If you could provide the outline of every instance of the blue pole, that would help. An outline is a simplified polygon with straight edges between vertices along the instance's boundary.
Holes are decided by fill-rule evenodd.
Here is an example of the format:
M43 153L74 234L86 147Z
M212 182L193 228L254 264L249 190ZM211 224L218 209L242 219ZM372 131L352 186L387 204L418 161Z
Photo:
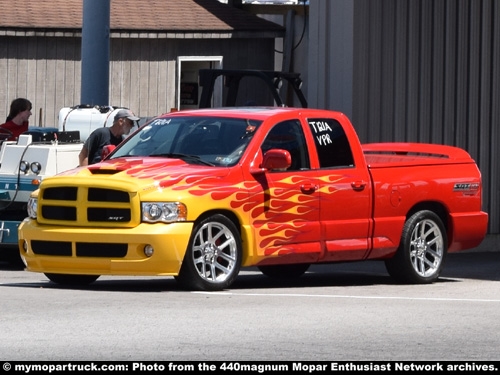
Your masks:
M100 105L109 105L109 71L110 49L109 45L110 15L110 0L83 0L82 38L81 51L82 58L81 65L81 104Z

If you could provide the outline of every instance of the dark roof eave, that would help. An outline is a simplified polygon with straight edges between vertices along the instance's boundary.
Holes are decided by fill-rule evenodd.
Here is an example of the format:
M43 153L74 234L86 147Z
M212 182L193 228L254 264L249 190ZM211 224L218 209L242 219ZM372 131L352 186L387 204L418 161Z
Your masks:
M55 28L26 28L4 27L0 27L0 36L30 37L38 36L51 37L81 37L82 34L81 29Z
M152 39L164 38L169 39L219 39L240 38L244 39L253 38L281 38L285 36L285 30L273 30L269 31L261 30L257 31L253 30L239 30L237 31L231 30L153 30L149 31L145 30L124 30L114 29L110 31L110 38L129 38ZM2 27L0 30L0 36L29 37L81 37L82 33L81 29L33 28L10 28Z
M173 30L153 31L141 32L129 30L115 30L111 32L111 38L149 38L154 39L158 38L177 39L222 39L239 38L243 39L254 38L263 38L267 39L272 38L281 38L285 36L285 32L277 31L247 31L243 30L233 31L209 30L194 30L190 31L186 30Z

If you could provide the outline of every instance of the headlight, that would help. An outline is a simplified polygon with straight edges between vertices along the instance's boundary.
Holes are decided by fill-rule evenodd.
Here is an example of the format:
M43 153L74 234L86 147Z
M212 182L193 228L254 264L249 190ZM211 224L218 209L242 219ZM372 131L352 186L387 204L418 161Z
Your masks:
M29 162L23 160L23 161L20 162L19 168L21 172L25 173L25 174L29 172Z
M30 168L33 173L38 175L41 171L42 167L40 163L38 162L32 162L30 166Z
M185 205L179 202L144 202L141 204L142 208L142 221L151 223L158 222L166 222L185 221L187 217L187 209Z
M27 210L28 216L32 219L36 219L37 217L37 198L30 197L28 200L27 205Z
M42 168L41 164L38 162L32 162L31 165L28 161L22 160L19 165L19 167L20 171L26 174L31 170L34 174L38 175L41 172Z

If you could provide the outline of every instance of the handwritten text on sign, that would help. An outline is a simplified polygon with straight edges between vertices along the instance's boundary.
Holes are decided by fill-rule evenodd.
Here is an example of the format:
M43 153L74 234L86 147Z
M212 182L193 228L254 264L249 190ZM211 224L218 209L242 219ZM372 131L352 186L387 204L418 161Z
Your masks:
M319 145L322 145L331 144L332 142L330 135L328 132L332 132L332 129L327 122L321 121L310 121L309 123L315 134L315 136Z

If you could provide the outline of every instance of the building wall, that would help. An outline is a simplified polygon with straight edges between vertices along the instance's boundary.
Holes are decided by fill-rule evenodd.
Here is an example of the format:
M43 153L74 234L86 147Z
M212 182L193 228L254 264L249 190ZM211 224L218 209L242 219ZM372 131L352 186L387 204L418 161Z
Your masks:
M206 39L125 38L112 38L110 42L110 76L109 93L110 105L129 107L141 117L151 117L168 111L176 106L176 80L177 58L181 56L223 56L223 67L229 69L274 69L274 39L270 38L224 39L220 38ZM57 116L61 108L85 103L80 103L81 79L81 49L80 38L71 37L11 36L1 36L0 41L0 80L4 88L0 92L0 123L7 117L10 103L15 97L26 97L33 103L33 112L30 125L52 127L58 124Z
M419 0L354 0L350 3L343 0L312 0L310 4L309 105L341 110L350 115L362 142L400 141L425 142L459 146L467 150L477 162L481 170L484 184L484 208L490 215L489 234L500 234L499 180L500 104L500 3L496 0Z

